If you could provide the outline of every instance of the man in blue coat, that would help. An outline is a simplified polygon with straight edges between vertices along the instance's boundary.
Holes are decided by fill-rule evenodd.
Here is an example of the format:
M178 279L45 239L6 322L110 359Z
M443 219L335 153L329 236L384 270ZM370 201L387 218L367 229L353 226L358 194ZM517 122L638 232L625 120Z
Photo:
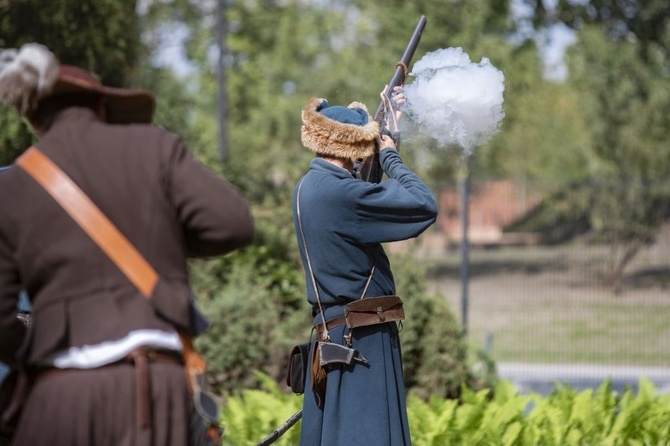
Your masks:
M355 349L368 363L358 360L350 364L340 364L323 367L310 364L304 401L300 444L304 446L403 445L411 445L407 415L400 344L396 322L382 322L384 314L373 324L348 329L343 319L346 305L363 298L397 295L389 260L381 244L416 237L436 221L437 209L433 195L426 185L405 166L390 137L380 135L380 129L363 104L355 102L347 106L330 106L324 99L312 98L302 110L302 145L316 153L305 176L296 185L293 200L294 223L306 276L308 301L312 306L318 339ZM376 145L380 148L380 165L389 179L376 184L357 179L353 173L353 161L373 155ZM314 378L325 374L325 381ZM402 102L402 93L395 98Z

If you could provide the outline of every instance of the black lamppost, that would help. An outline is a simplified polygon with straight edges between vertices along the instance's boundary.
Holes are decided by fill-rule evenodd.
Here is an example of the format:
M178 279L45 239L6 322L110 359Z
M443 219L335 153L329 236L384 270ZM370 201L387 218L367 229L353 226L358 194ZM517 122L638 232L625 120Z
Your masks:
M462 163L459 179L460 198L461 204L461 228L462 232L460 277L461 285L461 315L463 335L465 336L468 331L468 303L469 298L468 294L469 276L469 254L470 248L468 231L469 221L469 209L470 179L469 166L467 160Z

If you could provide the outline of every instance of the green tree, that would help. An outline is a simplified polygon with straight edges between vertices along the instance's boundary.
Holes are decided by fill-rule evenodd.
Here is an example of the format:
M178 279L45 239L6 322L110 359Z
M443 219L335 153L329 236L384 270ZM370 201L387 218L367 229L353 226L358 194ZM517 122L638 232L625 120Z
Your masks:
M103 0L97 1L49 0L0 1L0 48L20 48L24 43L37 42L47 45L57 56L62 63L82 66L97 74L103 83L118 87L127 85L133 73L140 48L140 35L135 12L135 0ZM0 122L2 130L0 134L0 165L9 164L24 150L36 140L25 123L4 104L0 109Z
M670 14L668 14L668 4L666 0L631 0L623 1L601 0L591 0L584 2L575 2L567 0L559 0L556 7L545 7L546 2L539 0L523 0L534 9L534 22L537 27L549 25L560 22L578 31L590 25L595 25L601 28L608 38L612 40L626 40L633 35L638 43L637 50L642 60L646 63L655 58L660 47L665 54L665 67L670 63L667 53L670 48L670 36L668 32L670 25Z
M557 123L566 123L557 130L564 135L564 142L556 147L556 153L564 153L563 161L555 156L546 159L566 177L561 191L560 182L534 218L536 223L541 220L568 225L563 235L579 232L586 226L597 240L608 243L611 248L610 258L603 274L604 281L617 292L626 267L641 248L653 241L667 214L670 192L666 179L670 170L668 159L668 111L670 91L670 19L666 1L627 1L591 0L587 2L559 1L554 7L538 0L524 0L533 10L533 23L538 31L559 24L567 25L577 33L578 41L568 52L569 75L567 83L557 86L561 93L547 103L569 105L568 114ZM540 148L555 141L551 138L544 142L535 140L532 145ZM551 126L538 126L540 132L550 130Z
M624 269L645 244L652 242L666 216L670 199L670 185L667 180L670 169L670 147L667 142L670 137L670 78L665 71L663 60L645 62L641 56L640 41L608 40L600 28L589 26L580 32L578 44L570 54L571 80L581 94L581 101L592 135L591 149L595 158L592 168L592 180L587 184L591 203L589 217L592 228L610 244L612 252L605 276L607 283L618 290Z

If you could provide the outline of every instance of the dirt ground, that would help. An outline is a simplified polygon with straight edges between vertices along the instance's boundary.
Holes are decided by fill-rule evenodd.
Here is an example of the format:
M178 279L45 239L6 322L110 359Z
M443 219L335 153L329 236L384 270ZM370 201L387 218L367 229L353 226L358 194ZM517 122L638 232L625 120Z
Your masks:
M601 284L600 276L608 256L608 248L579 242L561 246L473 247L470 252L469 277L466 300L461 282L461 254L457 248L443 249L433 240L421 256L428 266L429 286L432 291L448 300L466 329L469 341L474 348L489 347L493 359L500 362L548 362L659 366L670 366L670 225L661 232L656 244L640 252L627 270L622 293L617 295Z

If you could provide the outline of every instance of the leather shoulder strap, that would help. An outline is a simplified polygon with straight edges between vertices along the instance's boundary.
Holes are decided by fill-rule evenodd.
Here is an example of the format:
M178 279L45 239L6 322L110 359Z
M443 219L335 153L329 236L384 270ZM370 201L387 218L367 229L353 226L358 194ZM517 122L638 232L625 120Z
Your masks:
M64 172L36 147L31 147L17 159L16 164L24 170L40 184L67 212L82 228L118 267L146 298L150 298L158 278L158 274L154 269L137 250L116 227L88 197Z

